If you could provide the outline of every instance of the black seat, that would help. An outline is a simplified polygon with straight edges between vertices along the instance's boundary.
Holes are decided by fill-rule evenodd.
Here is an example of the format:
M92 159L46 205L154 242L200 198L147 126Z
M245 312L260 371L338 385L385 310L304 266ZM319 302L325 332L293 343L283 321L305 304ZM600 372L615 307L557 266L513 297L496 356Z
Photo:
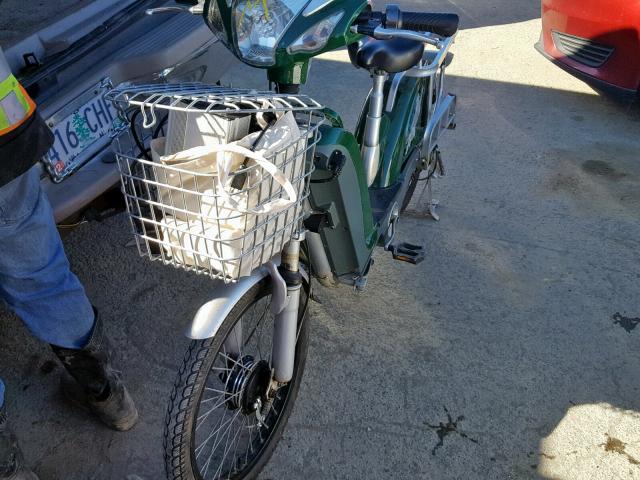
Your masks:
M396 73L407 70L417 65L422 58L425 48L422 42L403 39L379 40L367 38L357 43L349 45L349 53L352 63L357 66L370 70L381 70L390 73Z

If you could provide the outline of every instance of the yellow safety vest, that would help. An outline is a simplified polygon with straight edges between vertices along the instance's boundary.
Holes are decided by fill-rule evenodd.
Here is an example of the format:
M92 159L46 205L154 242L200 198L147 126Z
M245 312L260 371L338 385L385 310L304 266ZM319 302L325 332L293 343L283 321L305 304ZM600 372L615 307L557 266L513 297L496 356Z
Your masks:
M0 47L0 136L4 135L16 129L27 121L34 113L36 109L36 105L12 73Z

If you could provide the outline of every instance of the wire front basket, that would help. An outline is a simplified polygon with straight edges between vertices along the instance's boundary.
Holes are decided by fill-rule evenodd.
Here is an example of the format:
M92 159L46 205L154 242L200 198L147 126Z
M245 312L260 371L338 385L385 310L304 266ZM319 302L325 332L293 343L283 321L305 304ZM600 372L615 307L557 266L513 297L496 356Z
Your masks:
M280 254L283 246L300 230L306 213L315 147L320 138L319 127L324 119L321 105L306 96L289 95L190 84L186 85L162 85L120 86L107 95L131 128L118 135L114 143L130 223L139 252L143 257L233 283Z

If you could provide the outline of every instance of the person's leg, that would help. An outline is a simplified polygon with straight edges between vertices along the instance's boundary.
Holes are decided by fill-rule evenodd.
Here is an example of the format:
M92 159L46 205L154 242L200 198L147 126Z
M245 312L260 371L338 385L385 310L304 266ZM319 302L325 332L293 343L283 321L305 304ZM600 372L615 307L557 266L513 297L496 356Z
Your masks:
M95 413L110 427L120 430L131 428L137 419L137 411L118 375L111 366L111 355L97 316L77 277L71 272L48 200L40 187L39 170L35 168L0 189L0 296L21 318L34 336L50 344L69 373L81 387L82 397L76 392L69 396L80 400ZM73 382L64 382L67 394Z
M51 208L40 187L39 171L35 168L0 189L0 295L24 322L33 335L50 344L68 348L82 348L86 343L93 329L94 319L93 309L77 277L72 273L53 219Z

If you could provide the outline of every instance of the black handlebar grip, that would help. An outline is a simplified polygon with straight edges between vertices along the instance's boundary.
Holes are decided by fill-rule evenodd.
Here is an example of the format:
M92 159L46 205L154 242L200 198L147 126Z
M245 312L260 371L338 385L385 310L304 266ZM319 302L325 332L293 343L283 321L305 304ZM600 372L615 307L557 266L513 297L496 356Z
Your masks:
M454 14L411 12L406 12L402 11L399 16L397 28L421 32L430 32L441 36L448 37L452 36L457 32L459 24L459 19L458 15Z

